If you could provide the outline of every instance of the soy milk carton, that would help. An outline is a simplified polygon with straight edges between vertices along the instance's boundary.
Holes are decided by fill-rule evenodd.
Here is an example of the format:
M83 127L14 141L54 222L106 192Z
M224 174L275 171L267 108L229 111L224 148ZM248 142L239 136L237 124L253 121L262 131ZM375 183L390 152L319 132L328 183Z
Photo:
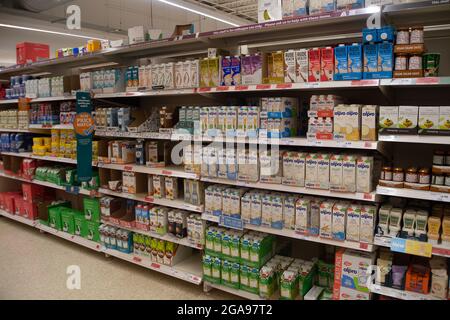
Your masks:
M348 203L344 202L338 202L333 206L332 217L332 235L333 239L340 240L345 240L346 236L346 219Z

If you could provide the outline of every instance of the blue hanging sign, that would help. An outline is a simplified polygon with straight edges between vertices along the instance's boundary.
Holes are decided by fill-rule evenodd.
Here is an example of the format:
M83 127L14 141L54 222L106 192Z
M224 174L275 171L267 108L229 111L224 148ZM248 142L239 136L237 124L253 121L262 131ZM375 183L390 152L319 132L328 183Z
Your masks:
M82 182L91 180L92 176L92 141L94 128L95 126L92 111L91 96L89 92L76 92L76 115L74 121L74 126L77 142L77 170L78 180Z

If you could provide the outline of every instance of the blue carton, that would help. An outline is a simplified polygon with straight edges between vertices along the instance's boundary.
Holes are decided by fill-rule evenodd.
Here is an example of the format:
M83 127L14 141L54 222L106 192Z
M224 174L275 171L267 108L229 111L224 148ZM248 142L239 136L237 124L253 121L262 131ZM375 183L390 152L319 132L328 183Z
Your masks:
M386 26L379 29L377 29L377 41L380 42L385 42L385 41L389 42L393 42L395 39L395 28L392 26Z
M362 30L363 36L363 43L366 44L370 43L374 43L377 41L378 37L377 33L377 29L370 29L366 28Z
M334 80L336 81L343 80L344 75L347 75L348 71L348 46L342 44L334 48L335 61Z
M358 43L355 43L347 47L348 59L348 74L344 75L343 80L358 80L362 79L363 63L363 54L362 45Z

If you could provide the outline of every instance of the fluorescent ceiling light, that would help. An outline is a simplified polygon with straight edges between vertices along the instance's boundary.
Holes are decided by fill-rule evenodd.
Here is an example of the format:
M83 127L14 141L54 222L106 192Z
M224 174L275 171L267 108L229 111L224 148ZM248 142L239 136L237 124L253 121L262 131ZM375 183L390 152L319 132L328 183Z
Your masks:
M80 38L89 39L104 40L108 40L106 39L105 39L94 37L87 36L62 32L53 31L49 30L34 28L20 26L7 24L1 24L0 22L0 27L4 27L9 28L24 30L53 34L67 36L75 37Z
M166 4L182 9L183 9L190 12L204 16L218 21L231 25L235 27L239 27L240 25L220 18L203 12L192 9L182 5L178 4L165 0L157 0L159 1Z

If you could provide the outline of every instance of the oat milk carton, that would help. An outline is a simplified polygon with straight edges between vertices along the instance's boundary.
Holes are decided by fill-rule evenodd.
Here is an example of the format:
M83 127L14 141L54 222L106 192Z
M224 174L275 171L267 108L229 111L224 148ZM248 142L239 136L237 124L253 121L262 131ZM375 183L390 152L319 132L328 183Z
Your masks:
M356 156L352 155L343 155L342 171L343 175L343 187L342 191L345 192L356 192Z
M311 226L311 218L310 214L311 204L310 200L305 198L300 198L296 201L295 206L295 228L296 232L298 232L302 234L306 234L309 233L309 230Z
M376 206L372 205L362 205L361 207L360 218L360 241L363 242L372 243L373 241L374 232L375 224L376 210Z
M361 210L361 206L357 204L350 204L347 209L347 216L346 235L346 239L348 240L360 242L360 222Z
M356 192L368 193L372 191L373 171L374 165L374 161L373 157L361 156L357 158L356 165Z
M340 240L345 240L346 236L346 219L348 203L344 202L338 202L333 206L332 221L332 235L333 239Z
M332 238L332 216L333 212L332 211L334 204L334 202L330 201L325 201L320 204L320 210L319 208L320 216L320 226L319 233L320 237L325 238Z

